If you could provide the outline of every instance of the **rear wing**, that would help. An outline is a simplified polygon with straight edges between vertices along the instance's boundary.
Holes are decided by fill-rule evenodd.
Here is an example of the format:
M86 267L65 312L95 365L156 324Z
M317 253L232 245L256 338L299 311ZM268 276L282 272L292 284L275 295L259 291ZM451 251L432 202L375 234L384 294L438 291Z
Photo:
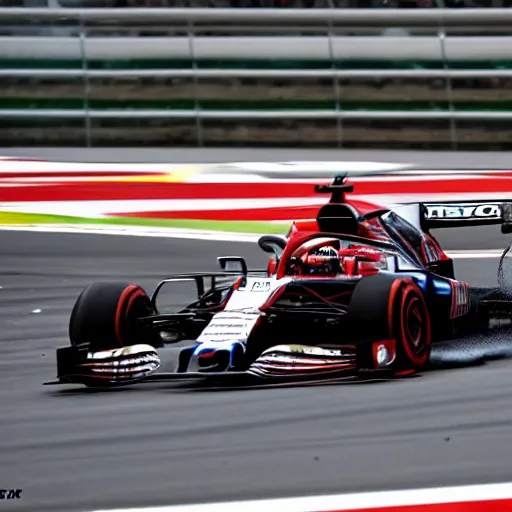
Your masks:
M423 202L419 203L419 220L422 230L429 233L429 229L500 224L502 233L512 233L512 203L509 198L492 200L468 201L464 202L452 201ZM358 217L351 206L345 203L345 194L353 192L355 185L345 182L347 174L336 175L331 185L315 185L315 192L321 194L331 194L330 201L320 209L317 219L321 231L341 232L355 234L358 222L383 215L389 210L378 210ZM418 218L418 212L415 207L414 219L413 224L417 226ZM418 205L415 201L413 205Z
M425 231L438 228L463 227L485 225L495 225L500 224L502 233L512 233L512 202L505 200L497 200L495 201L440 202L420 203L420 216L422 227Z

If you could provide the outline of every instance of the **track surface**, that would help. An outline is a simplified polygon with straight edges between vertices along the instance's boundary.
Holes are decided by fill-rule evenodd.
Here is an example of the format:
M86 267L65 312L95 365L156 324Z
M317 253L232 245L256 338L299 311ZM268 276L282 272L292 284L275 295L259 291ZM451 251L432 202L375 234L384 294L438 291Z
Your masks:
M67 344L67 323L74 300L83 286L94 280L129 280L142 284L151 293L158 279L172 272L215 270L217 254L242 254L252 266L261 266L267 256L255 246L243 243L227 243L101 235L68 235L0 231L0 359L0 488L23 488L22 500L1 504L16 510L79 510L339 492L512 481L512 361L494 361L478 367L430 372L417 379L376 384L208 392L189 390L166 384L152 384L108 393L88 392L80 388L49 388L40 384L55 377L55 348ZM495 283L496 259L457 261L458 276L476 284ZM465 246L482 247L472 242L474 231L451 232L457 236L441 236L451 249ZM506 238L494 234L485 249L503 246Z
M245 161L335 161L369 161L414 164L417 168L428 169L512 169L512 152L470 152L355 150L331 149L322 150L312 149L271 149L261 148L257 149L217 148L93 148L0 148L0 156L38 158L53 161L84 162L167 163L215 163Z

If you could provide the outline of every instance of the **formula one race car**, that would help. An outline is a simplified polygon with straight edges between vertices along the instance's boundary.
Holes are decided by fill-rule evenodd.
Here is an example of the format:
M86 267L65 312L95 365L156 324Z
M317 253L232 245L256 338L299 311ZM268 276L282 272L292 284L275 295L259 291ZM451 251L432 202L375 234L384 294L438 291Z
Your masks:
M258 246L271 255L266 270L248 270L242 257L219 257L220 272L173 275L161 281L150 298L139 285L118 283L95 283L85 288L76 301L70 320L70 346L57 349L58 381L49 384L81 383L87 386L107 387L144 381L196 378L215 380L236 377L245 377L260 381L333 379L350 376L360 378L377 375L400 376L428 369L432 343L492 330L494 325L511 325L512 301L504 282L493 288L476 288L455 279L453 263L429 231L439 227L500 224L503 233L512 233L512 204L502 201L402 205L393 209L381 208L359 201L345 202L345 193L354 189L339 175L331 185L315 186L316 192L332 194L329 202L320 208L316 220L294 222L287 236L261 236ZM158 310L156 300L163 287L192 280L197 288L197 300L178 310L164 313ZM174 349L172 363L165 361L168 349ZM503 257L499 269L502 278Z

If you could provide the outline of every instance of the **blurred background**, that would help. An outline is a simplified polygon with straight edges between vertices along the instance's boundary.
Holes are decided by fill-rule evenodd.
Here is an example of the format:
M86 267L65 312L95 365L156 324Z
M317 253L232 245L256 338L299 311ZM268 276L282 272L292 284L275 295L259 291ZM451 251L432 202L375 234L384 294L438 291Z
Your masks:
M449 0L444 2L439 0L1 0L0 6L7 7L62 7L95 8L103 7L112 8L135 7L154 7L177 8L181 7L198 8L217 7L221 8L232 7L289 8L345 8L349 9L360 8L433 8L440 7L455 8L459 7L478 8L495 8L510 7L512 0Z
M252 146L439 149L510 149L512 134L512 0L259 0L0 0L0 144L7 146L35 145L40 146ZM92 8L116 8L103 16L86 14ZM70 14L63 8L82 8L85 15ZM29 8L45 8L52 16L42 16ZM272 8L271 17L257 16Z

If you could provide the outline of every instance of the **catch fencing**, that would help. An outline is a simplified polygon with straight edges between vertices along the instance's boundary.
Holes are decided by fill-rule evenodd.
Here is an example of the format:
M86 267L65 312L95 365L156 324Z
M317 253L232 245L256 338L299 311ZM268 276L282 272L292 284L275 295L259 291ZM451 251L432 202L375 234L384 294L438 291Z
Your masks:
M465 148L506 148L512 138L512 9L182 9L56 9L0 8L0 130L0 143L98 145L294 145L354 147Z

